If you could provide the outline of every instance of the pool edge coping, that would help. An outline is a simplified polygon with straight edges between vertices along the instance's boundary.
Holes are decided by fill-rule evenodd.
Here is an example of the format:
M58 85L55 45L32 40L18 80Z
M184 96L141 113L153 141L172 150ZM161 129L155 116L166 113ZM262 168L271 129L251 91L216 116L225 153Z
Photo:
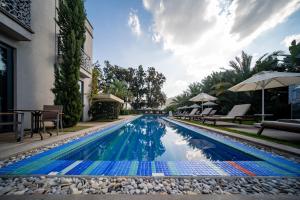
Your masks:
M300 156L300 149L299 149L281 144L279 144L272 142L267 141L242 135L237 134L227 131L214 128L200 125L201 124L196 124L178 119L174 118L166 117L172 120L187 124L198 128L202 128L207 130L212 131L228 136L244 140L257 144L263 146L276 149L281 151L299 156Z

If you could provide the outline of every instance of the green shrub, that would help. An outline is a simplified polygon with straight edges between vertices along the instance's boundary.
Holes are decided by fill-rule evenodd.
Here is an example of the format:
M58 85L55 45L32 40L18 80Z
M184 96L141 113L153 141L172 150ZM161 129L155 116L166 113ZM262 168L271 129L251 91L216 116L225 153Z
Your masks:
M103 102L95 101L97 102L92 102L92 104L89 111L89 114L92 118L92 120L107 119L118 119L118 117L120 113L120 104L115 102Z
M130 115L137 114L139 113L135 110L127 110L125 109L120 111L120 115Z

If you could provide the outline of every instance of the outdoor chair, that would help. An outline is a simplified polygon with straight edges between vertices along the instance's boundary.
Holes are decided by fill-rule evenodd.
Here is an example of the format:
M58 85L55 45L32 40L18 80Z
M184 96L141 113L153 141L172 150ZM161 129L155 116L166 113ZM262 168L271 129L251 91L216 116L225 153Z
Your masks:
M226 116L210 116L202 117L203 123L206 121L212 121L215 126L216 124L216 122L219 121L228 121L230 120L234 122L237 121L239 121L240 124L242 120L247 120L251 119L251 116L247 116L245 115L248 111L250 108L251 104L242 104L238 105L235 105L229 112Z
M57 135L58 135L60 127L63 132L62 114L63 116L63 106L61 105L45 105L43 106L42 123L44 132L46 132L45 122L53 122L56 127ZM47 132L51 135L52 135L51 132Z
M261 135L263 131L265 128L281 130L286 131L297 133L300 133L300 119L280 119L282 120L272 121L265 121L261 122L261 127L257 133L257 135Z
M183 116L185 120L187 117L187 119L191 119L189 118L193 116L198 112L198 108L196 108L192 109L192 111L188 114Z
M212 110L212 108L205 108L202 112L194 115L191 115L190 114L189 119L198 119L204 116L205 116L209 115Z
M174 117L179 118L184 116L188 113L185 111L180 113L179 113L174 116Z
M214 116L216 114L217 110L213 110L206 116Z
M1 119L0 123L0 127L1 126L13 125L13 130L14 128L15 135L17 142L19 142L23 140L24 132L24 113L22 112L2 112L1 111L0 116L7 116L8 118L10 117L13 119L11 120L3 121L3 123Z

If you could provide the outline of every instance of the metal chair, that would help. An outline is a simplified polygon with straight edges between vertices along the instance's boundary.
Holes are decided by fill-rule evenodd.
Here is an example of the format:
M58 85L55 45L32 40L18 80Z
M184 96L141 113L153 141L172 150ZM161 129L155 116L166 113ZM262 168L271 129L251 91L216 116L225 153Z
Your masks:
M43 125L43 128L44 132L46 131L45 122L51 122L55 124L57 130L57 134L58 136L59 130L60 127L63 132L62 114L63 116L63 106L61 105L44 105L43 108L43 112L41 121Z

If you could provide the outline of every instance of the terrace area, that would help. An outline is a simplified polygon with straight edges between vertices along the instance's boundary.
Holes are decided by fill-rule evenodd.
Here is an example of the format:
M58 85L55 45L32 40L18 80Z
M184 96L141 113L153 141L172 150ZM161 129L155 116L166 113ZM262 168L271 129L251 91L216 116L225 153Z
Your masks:
M300 199L300 48L299 35L286 35L292 33L285 21L291 26L300 15L288 18L287 10L298 7L295 1L269 2L251 1L251 6L243 1L233 1L216 3L181 1L171 4L166 1L144 1L116 4L109 1L98 3L81 0L0 0L0 199L144 199L269 199ZM285 31L285 39L278 41L279 35L273 34L278 21ZM267 39L258 37L263 32L273 36ZM262 27L272 20L274 28ZM258 15L251 20L242 19ZM277 51L275 47L279 49L284 47L285 51ZM253 54L242 51L242 47ZM272 48L274 52L264 53ZM237 51L242 54L234 56ZM97 47L93 46L94 38Z

